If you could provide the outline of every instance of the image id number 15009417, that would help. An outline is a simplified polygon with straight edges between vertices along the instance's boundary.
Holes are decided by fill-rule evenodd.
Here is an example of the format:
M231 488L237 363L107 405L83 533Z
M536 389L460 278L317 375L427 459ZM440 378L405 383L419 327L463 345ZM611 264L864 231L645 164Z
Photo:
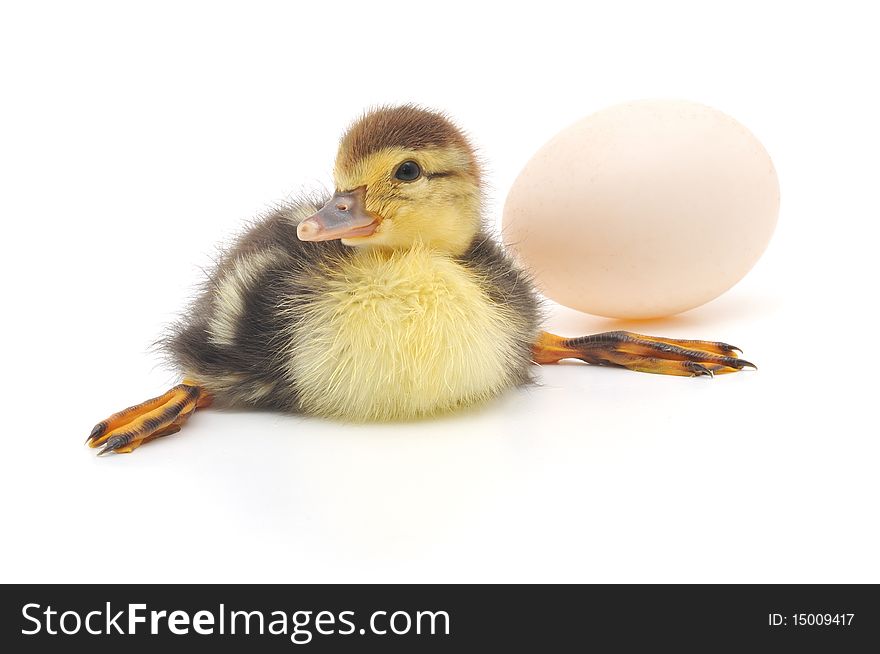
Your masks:
M768 622L769 626L783 627L788 626L852 626L855 613L797 613L789 615L785 615L778 613L770 613L768 616Z

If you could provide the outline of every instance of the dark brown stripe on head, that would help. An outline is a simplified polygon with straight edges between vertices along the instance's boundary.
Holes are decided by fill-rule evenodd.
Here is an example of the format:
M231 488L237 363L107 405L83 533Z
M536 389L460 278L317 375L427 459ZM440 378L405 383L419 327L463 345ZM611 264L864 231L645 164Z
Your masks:
M340 145L340 154L345 164L351 164L383 149L397 147L412 149L455 146L472 154L472 148L460 130L443 114L423 109L410 104L396 107L383 107L369 112L351 126L342 139Z

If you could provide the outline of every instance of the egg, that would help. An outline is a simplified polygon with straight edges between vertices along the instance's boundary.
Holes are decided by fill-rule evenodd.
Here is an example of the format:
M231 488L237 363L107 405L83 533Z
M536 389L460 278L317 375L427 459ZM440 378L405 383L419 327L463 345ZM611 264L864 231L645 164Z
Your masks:
M689 310L716 298L739 281L761 257L774 231L779 211L779 184L773 164L764 147L744 126L720 111L687 101L645 100L610 107L584 118L557 134L532 157L514 182L504 206L502 235L506 244L548 297L569 307L600 316L627 319L657 318Z

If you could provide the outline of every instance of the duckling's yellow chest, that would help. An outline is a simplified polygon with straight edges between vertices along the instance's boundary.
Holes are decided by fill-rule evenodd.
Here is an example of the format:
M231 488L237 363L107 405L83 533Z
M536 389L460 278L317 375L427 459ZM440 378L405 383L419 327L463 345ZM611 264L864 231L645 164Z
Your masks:
M316 270L315 286L321 290L296 316L296 336L288 364L290 381L296 388L303 412L361 421L406 419L431 415L492 398L514 383L511 371L512 357L521 356L509 309L492 302L482 289L474 272L447 256L420 247L388 253L365 249L332 269Z

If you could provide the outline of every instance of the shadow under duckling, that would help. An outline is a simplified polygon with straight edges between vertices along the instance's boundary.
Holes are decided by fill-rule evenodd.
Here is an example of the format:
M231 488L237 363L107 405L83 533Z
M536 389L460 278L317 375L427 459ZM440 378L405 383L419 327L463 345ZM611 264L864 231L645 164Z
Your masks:
M425 417L477 404L530 381L534 364L554 363L569 358L645 372L694 376L734 372L752 364L736 356L738 348L719 342L654 338L620 331L569 339L541 331L538 295L531 281L488 234L483 218L481 170L473 149L461 131L443 114L408 105L375 109L354 123L342 137L334 169L336 193L330 198L303 199L281 207L251 227L221 259L198 298L160 344L185 380L167 393L117 413L95 425L86 443L100 454L130 452L147 442L176 432L195 409L213 404L234 407L258 407L353 421L389 421Z

